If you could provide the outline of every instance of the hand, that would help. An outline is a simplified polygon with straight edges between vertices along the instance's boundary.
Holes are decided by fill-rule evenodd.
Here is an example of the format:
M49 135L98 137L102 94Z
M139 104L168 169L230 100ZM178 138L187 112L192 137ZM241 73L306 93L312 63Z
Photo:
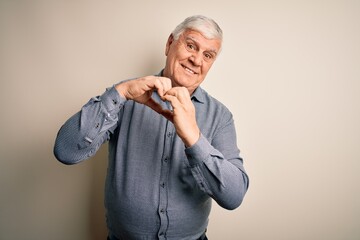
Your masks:
M183 87L175 87L167 91L163 98L165 100L170 102L173 109L171 119L175 127L176 131L178 135L183 141L186 146L189 147L196 143L200 136L200 131L197 124L196 119L196 115L195 108L191 100L189 92L187 88Z
M157 91L161 99L164 100L164 95L171 87L171 81L169 78L156 76L148 76L140 78L123 82L115 86L116 90L118 91L120 95L128 100L133 100L137 102L145 105L151 108L155 111L164 116L171 121L171 112L168 110L164 110L159 103L152 99L152 93L155 89Z

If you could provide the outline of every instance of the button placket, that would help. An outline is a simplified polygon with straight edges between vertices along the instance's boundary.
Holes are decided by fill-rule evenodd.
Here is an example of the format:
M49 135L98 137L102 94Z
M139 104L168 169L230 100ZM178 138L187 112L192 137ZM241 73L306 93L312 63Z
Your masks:
M163 156L161 166L161 170L159 194L159 201L158 212L160 219L160 227L158 233L159 239L166 239L166 233L168 225L169 225L168 220L167 212L168 202L168 190L167 186L168 176L170 169L170 159L172 148L172 143L173 139L172 138L174 130L172 125L168 120L166 127L165 135L164 148Z

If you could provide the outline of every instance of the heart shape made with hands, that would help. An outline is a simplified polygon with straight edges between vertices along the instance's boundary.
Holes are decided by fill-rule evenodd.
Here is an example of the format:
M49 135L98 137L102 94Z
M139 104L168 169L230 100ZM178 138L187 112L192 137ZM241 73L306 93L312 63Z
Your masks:
M170 121L173 122L173 112L171 110L165 109L156 101L151 97L145 104L147 106L154 110L156 112L163 116Z

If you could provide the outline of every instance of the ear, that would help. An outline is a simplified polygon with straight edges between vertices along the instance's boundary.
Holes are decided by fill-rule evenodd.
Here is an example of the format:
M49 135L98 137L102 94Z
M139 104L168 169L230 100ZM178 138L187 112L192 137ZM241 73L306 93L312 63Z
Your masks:
M169 35L171 36L169 36L166 44L165 55L168 56L169 48L170 50L170 45L174 42L174 38L172 34Z

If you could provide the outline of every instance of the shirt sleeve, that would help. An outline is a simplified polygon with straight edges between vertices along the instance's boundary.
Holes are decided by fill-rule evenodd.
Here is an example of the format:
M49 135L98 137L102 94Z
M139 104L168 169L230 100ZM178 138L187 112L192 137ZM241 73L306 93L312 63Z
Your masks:
M216 201L221 207L228 209L236 209L242 202L249 185L249 179L243 166L243 160L240 156L240 151L237 149L235 128L232 117L216 134L210 143L202 134L196 143L189 148L186 148L185 151L191 171L199 187Z
M61 162L65 164L74 164L89 158L95 154L102 144L110 138L110 135L116 128L119 116L119 112L123 106L126 100L119 95L115 87L110 87L100 96L94 97L87 102L82 108L82 109L65 122L65 123L60 129L55 140L54 153L55 157Z

